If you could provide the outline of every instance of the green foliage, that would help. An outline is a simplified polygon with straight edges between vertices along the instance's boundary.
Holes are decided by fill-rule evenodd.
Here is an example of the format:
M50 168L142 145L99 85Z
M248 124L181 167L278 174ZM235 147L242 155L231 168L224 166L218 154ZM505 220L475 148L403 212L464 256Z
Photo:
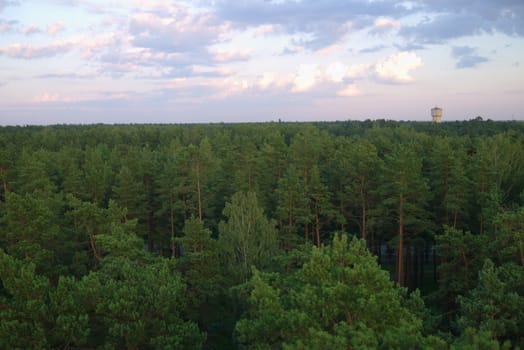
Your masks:
M26 193L21 195L14 192L6 193L5 214L0 220L4 226L0 234L0 241L10 254L15 257L33 262L40 273L45 273L49 275L60 274L65 267L65 262L61 258L68 254L67 250L71 243L71 238L59 231L59 225L60 221L56 207L58 200L57 196L46 196L36 193Z
M56 286L52 285L47 278L36 274L34 264L16 260L0 250L0 279L1 283L0 296L0 347L8 349L25 349L83 347L98 347L106 349L134 349L138 348L173 349L195 349L201 347L205 337L198 329L196 324L184 320L182 315L185 307L184 286L171 261L160 259L145 265L134 263L124 258L105 259L101 269L86 276L79 281L69 277L61 277Z
M220 233L219 240L220 251L224 258L228 269L233 275L237 282L245 281L249 278L251 266L262 268L269 264L270 257L276 254L277 244L275 222L266 218L264 214L263 209L259 207L256 194L252 192L245 193L239 192L233 195L230 203L227 203L223 213L227 220L220 223L219 228Z
M182 320L182 313L185 307L184 286L180 277L175 273L173 264L168 260L160 260L143 266L121 258L115 258L104 263L100 271L91 273L82 280L80 296L83 304L90 306L88 313L95 322L97 333L91 341L98 341L102 338L105 347L130 349L151 347L167 349L171 348L191 349L200 347L205 338L198 330L195 324Z
M493 255L500 264L507 262L513 262L524 267L524 205L512 211L508 211L500 213L494 218L494 222L498 229L492 236L493 241Z
M459 226L463 227L469 216L468 210L470 205L473 188L473 183L467 175L467 171L466 167L467 161L467 154L463 144L459 140L447 138L436 138L432 149L430 167L432 175L431 187L434 194L434 202L439 204L437 207L436 219L443 224L455 228Z
M483 334L489 334L492 339L504 340L505 339L512 340L514 344L522 346L521 333L524 328L524 267L512 264L497 268L496 269L492 261L488 259L479 273L478 284L466 296L458 298L461 308L461 312L457 322L462 330L470 328L479 330Z
M0 340L0 348L9 349L45 348L49 346L46 337L46 321L49 314L49 309L46 302L49 285L47 278L35 274L35 265L31 263L24 263L13 258L0 249L0 278L2 285L0 297Z
M188 311L192 319L198 320L200 317L205 318L209 316L207 312L210 306L223 291L224 283L220 268L219 253L217 241L211 238L211 231L205 228L200 220L195 217L186 221L184 228L184 236L177 239L177 242L181 248L182 254L178 261L177 267L181 272L187 284L186 292L188 307Z
M296 235L298 231L299 225L309 221L309 212L308 203L305 191L296 168L291 164L286 170L283 176L279 181L276 189L277 205L276 213L278 216L280 224L280 241L285 250L291 250L297 243L297 239Z
M439 124L367 120L363 122L184 125L113 125L0 127L0 348L16 348L234 348L232 335L236 321L236 344L247 348L369 348L524 348L522 331L524 196L524 123L475 120ZM396 273L397 281L424 293L397 289L364 246L376 253L384 268ZM338 230L356 233L367 242L347 242L335 235ZM394 253L397 267L390 264ZM438 257L433 262L433 247Z
M316 349L326 348L345 349L351 346L358 348L412 348L425 341L421 333L423 321L403 305L405 300L401 289L396 288L389 279L388 274L380 269L375 259L366 249L365 242L354 239L349 242L346 235L335 236L332 247L314 248L308 261L294 274L289 277L294 283L290 284L280 281L282 277L274 274L264 274L255 270L250 283L251 289L248 311L236 325L237 340L242 347L253 349L266 349L274 348L297 349L307 348ZM284 283L288 288L283 289Z
M446 227L444 233L435 237L437 245L436 246L441 262L438 269L439 277L439 289L438 293L440 298L453 305L456 297L463 294L473 287L476 283L478 272L482 267L483 262L487 255L487 237L482 235L475 235L470 232L465 232L448 227Z
M451 350L497 350L501 349L508 350L512 347L509 343L505 343L501 346L497 340L493 338L492 334L488 331L479 331L472 328L466 328L462 336L454 342L451 346Z

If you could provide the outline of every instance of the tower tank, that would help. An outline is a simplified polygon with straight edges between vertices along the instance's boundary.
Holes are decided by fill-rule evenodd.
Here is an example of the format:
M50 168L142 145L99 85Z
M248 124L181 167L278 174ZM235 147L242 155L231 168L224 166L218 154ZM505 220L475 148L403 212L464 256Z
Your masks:
M439 107L435 107L431 109L431 114L433 122L438 123L440 123L442 119L442 108Z

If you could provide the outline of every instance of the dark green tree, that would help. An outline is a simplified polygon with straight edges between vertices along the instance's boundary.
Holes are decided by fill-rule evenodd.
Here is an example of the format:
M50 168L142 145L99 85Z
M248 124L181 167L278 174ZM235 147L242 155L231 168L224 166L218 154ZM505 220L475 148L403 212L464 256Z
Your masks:
M295 247L299 224L310 221L310 209L308 205L308 199L296 168L291 164L285 172L283 176L278 182L276 190L277 203L276 213L279 219L280 236L281 246L287 251Z
M478 284L465 296L459 296L458 301L460 305L460 315L458 319L459 327L464 330L471 328L490 335L491 339L501 341L510 340L513 346L523 347L522 331L524 327L524 269L522 265L509 264L502 267L496 268L492 261L488 259L479 273Z
M216 302L216 298L223 293L223 277L220 268L218 242L211 237L211 231L205 228L200 220L195 217L186 221L184 227L184 235L176 239L178 244L182 250L182 254L178 260L178 264L177 268L181 271L187 286L186 292L189 312L192 316L192 319L200 321L205 324L213 316L210 307Z
M430 196L428 184L422 173L422 159L417 153L414 145L398 145L394 151L386 156L382 183L379 189L379 195L383 198L382 203L383 217L392 222L397 230L396 248L397 258L395 273L397 281L400 286L405 286L405 263L404 259L406 243L409 239L428 231L432 229L429 212L427 208Z

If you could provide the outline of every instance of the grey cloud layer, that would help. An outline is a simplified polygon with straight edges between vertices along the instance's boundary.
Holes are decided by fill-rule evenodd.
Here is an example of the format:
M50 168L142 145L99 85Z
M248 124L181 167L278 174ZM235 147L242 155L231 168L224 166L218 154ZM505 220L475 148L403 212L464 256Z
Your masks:
M452 56L457 59L456 68L460 69L467 68L471 68L476 66L481 63L489 61L488 58L481 56L477 54L477 49L472 47L466 46L456 46L452 48Z
M286 1L277 3L265 1L246 1L225 0L215 2L216 12L219 17L232 22L235 26L244 27L256 25L271 24L281 26L288 34L309 33L313 37L299 43L309 48L315 50L335 43L351 31L361 29L372 25L375 18L379 16L386 16L396 17L406 14L407 9L396 6L396 2L390 1L373 2L356 0L344 1L330 0L308 1L301 2L293 1Z
M441 0L437 1L429 0L412 1L410 6L402 6L396 1L387 0L370 2L366 0L336 1L327 0L311 1L286 1L282 2L223 0L213 2L218 16L239 26L245 26L267 24L276 24L282 26L289 33L303 32L312 34L313 39L304 41L304 45L312 49L330 45L338 40L349 31L361 29L371 25L374 19L381 16L398 19L414 13L425 14L432 18L400 30L400 35L412 44L442 43L448 40L465 36L498 31L510 35L524 36L524 0L502 0L498 1L486 0Z
M442 43L450 39L471 35L486 33L501 32L508 35L524 36L524 1L518 0L502 0L498 1L484 0L471 1L461 0L450 0L432 1L426 0L420 3L424 5L424 11L435 16L432 18L413 26L403 28L399 33L404 36L419 43Z

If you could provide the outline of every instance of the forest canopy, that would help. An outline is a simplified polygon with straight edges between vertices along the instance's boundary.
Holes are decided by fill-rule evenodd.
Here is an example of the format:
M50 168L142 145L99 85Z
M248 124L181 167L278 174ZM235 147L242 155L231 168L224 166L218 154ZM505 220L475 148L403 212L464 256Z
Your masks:
M381 349L475 349L524 348L524 123L475 120L435 124L378 120L314 123L209 124L195 125L73 125L0 127L0 348L5 349Z

